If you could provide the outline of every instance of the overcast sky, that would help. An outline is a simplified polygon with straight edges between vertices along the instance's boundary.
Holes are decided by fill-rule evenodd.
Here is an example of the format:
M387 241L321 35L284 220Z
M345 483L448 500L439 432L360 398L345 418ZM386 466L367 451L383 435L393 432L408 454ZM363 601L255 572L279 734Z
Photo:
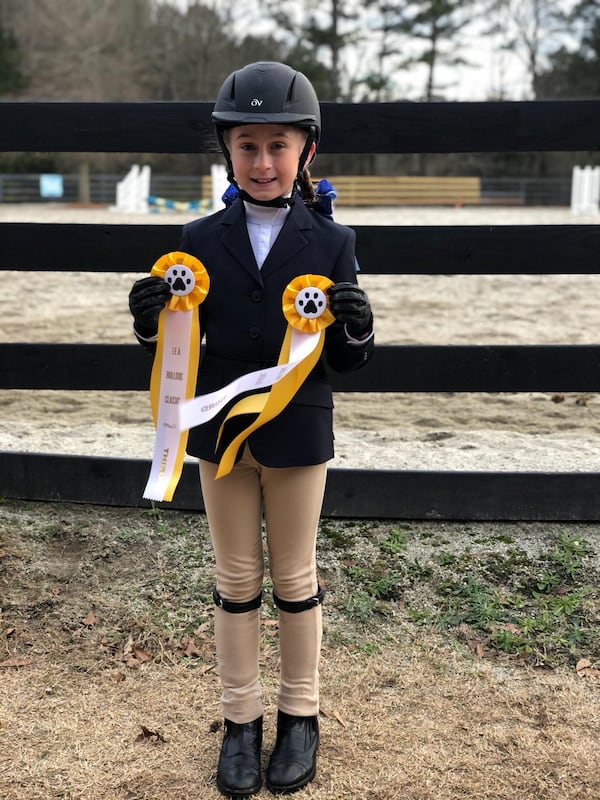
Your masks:
M502 52L497 41L488 36L484 36L474 23L473 31L464 37L466 44L465 52L461 54L471 65L451 68L437 67L436 82L446 100L467 101L480 101L500 96L508 100L525 100L530 98L528 74L523 59L514 54ZM398 71L397 76L398 99L416 100L423 96L426 79L426 67L419 66L409 71ZM260 31L260 15L256 0L247 0L240 12L241 35L248 32L248 19L256 20L254 29ZM184 10L197 0L158 0ZM569 12L579 0L555 0L555 6ZM211 5L237 9L242 8L228 0L212 0ZM265 30L269 23L264 16ZM297 14L302 12L297 4Z

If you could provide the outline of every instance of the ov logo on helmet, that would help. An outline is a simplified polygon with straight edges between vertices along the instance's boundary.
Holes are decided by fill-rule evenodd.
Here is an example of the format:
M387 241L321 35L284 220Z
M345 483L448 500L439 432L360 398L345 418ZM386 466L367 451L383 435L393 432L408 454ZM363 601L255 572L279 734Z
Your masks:
M255 98L253 100L252 98L251 105L253 107L259 107L262 105L263 101L264 100L262 100Z

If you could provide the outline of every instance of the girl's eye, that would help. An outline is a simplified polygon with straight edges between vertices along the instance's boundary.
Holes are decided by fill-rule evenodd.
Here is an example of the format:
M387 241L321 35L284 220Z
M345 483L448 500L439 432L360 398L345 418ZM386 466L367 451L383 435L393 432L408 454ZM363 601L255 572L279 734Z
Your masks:
M249 142L240 142L238 146L240 151L245 152L254 152L258 147L255 143ZM283 142L273 142L268 145L268 148L272 151L279 151L287 149L287 143Z

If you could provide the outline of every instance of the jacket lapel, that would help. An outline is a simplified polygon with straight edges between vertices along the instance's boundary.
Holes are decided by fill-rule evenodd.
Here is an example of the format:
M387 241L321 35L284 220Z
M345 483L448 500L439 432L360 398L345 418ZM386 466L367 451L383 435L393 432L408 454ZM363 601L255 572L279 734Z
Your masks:
M225 212L221 220L224 229L221 239L223 245L233 258L259 285L263 285L261 273L256 262L248 234L242 201L238 199Z

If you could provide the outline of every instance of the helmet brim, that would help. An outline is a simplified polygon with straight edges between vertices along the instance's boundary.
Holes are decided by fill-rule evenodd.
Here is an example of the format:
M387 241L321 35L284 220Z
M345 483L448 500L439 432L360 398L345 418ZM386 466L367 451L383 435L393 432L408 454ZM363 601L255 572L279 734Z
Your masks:
M308 117L303 114L297 114L289 112L267 113L263 114L256 112L249 113L248 112L213 112L212 119L215 124L230 127L249 124L284 124L295 125L305 127L318 126L317 120L313 117Z

